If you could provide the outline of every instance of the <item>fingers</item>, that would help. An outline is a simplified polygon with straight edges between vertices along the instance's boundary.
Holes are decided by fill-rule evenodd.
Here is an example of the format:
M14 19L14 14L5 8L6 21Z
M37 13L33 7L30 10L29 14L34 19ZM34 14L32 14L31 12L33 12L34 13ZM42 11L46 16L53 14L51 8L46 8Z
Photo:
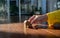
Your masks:
M28 21L32 24L39 23L41 23L47 21L47 17L48 19L47 15L34 15L30 18L29 19Z
M30 18L29 19L28 21L32 24L35 23L37 23L38 19L37 21L38 15L34 15Z
M28 21L31 22L35 17L35 16L34 14L31 18L30 17Z
M33 15L31 18L30 17L28 21L32 24L35 24L39 22L41 23L44 17L42 16L37 15ZM43 17L43 18L42 19L42 17Z
M35 18L30 22L32 23L36 23L37 21L38 16L36 14Z

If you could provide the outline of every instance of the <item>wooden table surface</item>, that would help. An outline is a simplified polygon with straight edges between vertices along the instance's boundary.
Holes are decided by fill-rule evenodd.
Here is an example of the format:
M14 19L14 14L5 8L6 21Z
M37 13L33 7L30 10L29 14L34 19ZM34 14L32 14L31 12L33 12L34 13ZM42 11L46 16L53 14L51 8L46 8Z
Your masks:
M24 27L23 23L13 23L9 24L0 24L0 38L60 38L60 30L47 29L41 29L35 30L37 29L31 29L27 28L26 31L26 35L24 32Z

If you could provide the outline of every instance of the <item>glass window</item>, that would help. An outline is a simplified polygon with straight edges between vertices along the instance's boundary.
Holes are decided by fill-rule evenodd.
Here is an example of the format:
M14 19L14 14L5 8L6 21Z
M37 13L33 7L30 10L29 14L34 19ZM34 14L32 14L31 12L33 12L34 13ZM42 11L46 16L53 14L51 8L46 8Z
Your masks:
M0 23L7 23L7 17L6 6L6 1L4 0L0 0Z
M16 4L17 3L16 0L14 1L10 1L10 19L12 23L19 22L19 12L18 8ZM17 1L18 1L19 0L17 0Z

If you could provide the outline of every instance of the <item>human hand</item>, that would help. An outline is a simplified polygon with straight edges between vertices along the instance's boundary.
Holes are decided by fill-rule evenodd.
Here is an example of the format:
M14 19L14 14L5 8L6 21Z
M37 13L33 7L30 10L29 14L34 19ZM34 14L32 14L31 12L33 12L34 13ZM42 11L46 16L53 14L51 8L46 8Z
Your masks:
M47 21L47 15L34 15L27 20L32 24L35 23L33 24L37 23L41 23L45 21Z

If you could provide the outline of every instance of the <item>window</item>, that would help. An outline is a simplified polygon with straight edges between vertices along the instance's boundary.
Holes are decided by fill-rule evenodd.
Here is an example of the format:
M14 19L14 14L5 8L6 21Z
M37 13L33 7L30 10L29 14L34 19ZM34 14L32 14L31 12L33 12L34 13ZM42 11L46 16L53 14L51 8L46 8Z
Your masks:
M0 0L0 23L7 23L7 13L6 6L7 8L6 4L6 0Z
M58 0L57 3L57 9L60 9L60 0Z

